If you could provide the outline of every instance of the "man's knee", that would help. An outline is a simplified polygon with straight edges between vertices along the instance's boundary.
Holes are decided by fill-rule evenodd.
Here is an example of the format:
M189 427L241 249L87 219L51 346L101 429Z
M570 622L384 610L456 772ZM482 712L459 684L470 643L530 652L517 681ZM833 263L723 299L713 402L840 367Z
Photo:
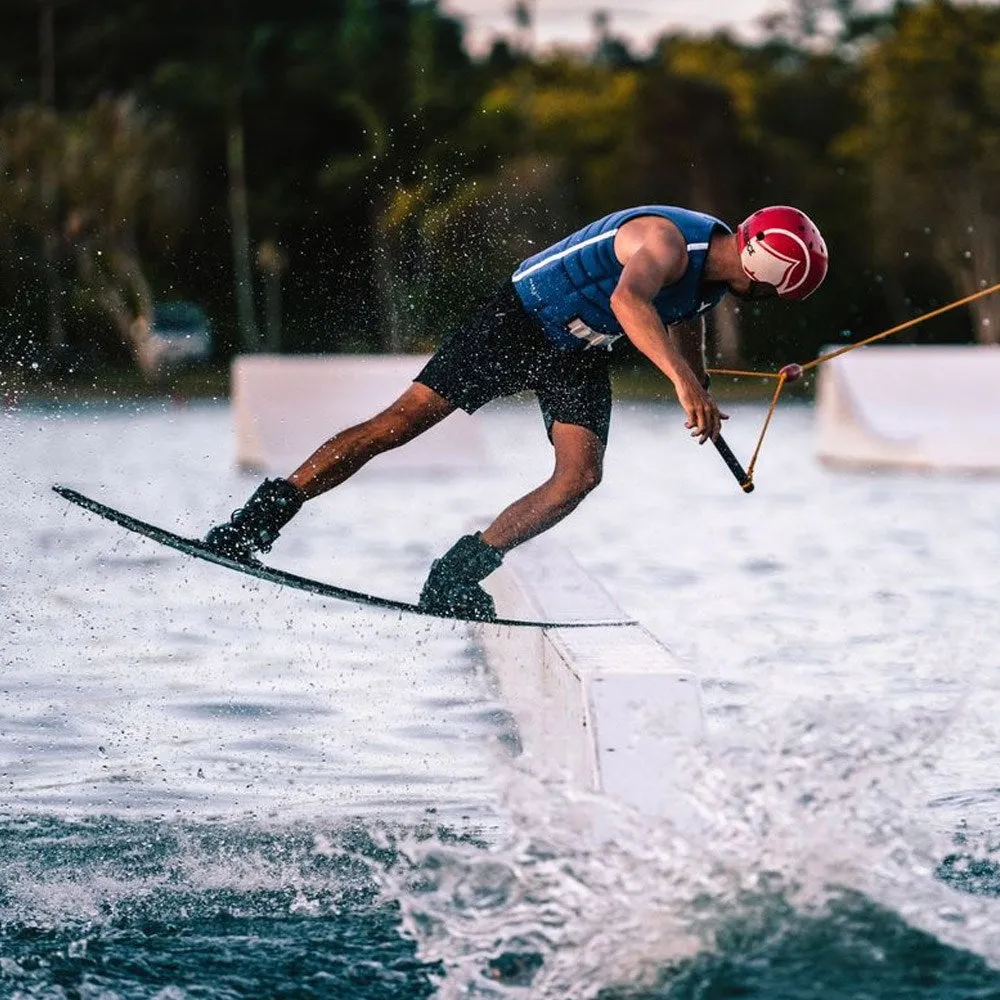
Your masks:
M595 433L585 428L556 422L552 429L552 437L556 458L553 483L566 502L578 503L600 484L602 476L604 447L603 442Z
M580 471L577 480L578 489L581 495L585 496L595 489L602 482L603 471L601 465L590 465Z
M554 477L555 484L567 501L577 503L581 501L600 484L602 477L602 467L598 464L586 464L558 471Z

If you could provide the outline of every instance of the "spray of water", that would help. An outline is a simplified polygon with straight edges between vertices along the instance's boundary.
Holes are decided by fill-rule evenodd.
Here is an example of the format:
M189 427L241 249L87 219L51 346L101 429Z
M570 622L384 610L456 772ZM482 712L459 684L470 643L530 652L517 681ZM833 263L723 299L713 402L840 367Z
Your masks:
M507 786L502 822L485 846L417 838L401 845L401 864L387 874L386 889L403 903L404 925L425 960L441 964L440 997L596 998L615 984L635 991L662 984L699 955L724 955L727 962L744 962L798 933L811 921L832 922L834 936L854 936L848 927L861 910L880 912L951 947L1000 964L1000 903L960 892L937 876L941 859L956 849L950 832L933 830L921 792L947 718L900 719L874 713L869 706L841 704L822 718L791 720L759 737L758 746L723 752L702 749L688 753L689 797L700 821L686 828L628 811L603 798L582 796L515 770Z

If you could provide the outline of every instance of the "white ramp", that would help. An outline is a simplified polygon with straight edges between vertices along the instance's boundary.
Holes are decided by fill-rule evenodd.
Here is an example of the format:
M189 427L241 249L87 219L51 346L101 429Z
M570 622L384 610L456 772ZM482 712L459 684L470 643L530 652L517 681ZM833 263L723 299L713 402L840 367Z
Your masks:
M287 474L330 436L378 413L402 393L427 361L426 355L276 355L256 354L237 357L232 364L231 402L235 423L237 465L257 471ZM382 454L363 470L417 470L431 472L466 470L487 464L488 456L484 437L473 418L459 410L404 447Z
M698 677L683 668L658 640L639 624L581 629L515 629L480 625L480 640L503 697L515 717L522 744L539 774L566 779L581 790L606 794L648 814L676 818L689 812L682 795L686 785L681 750L704 738L704 725ZM508 554L502 567L486 581L501 615L561 620L622 618L623 612L597 582L587 575L564 548L539 538Z
M833 466L863 468L899 468L933 471L1000 473L1000 348L981 346L872 346L854 351L820 365L817 400L818 458Z

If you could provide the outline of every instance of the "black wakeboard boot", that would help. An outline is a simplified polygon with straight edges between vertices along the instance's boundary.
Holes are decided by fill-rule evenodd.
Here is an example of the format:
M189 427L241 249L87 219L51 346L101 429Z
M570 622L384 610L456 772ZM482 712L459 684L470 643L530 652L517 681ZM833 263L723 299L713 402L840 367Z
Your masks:
M503 554L483 541L480 534L462 536L445 554L433 562L420 596L419 607L423 610L453 617L482 621L490 621L496 618L495 604L492 597L478 583L501 565Z
M204 544L217 553L242 562L255 562L255 552L268 552L282 529L302 507L306 498L304 492L285 479L266 479L242 507L233 512L229 521L212 528L205 537Z

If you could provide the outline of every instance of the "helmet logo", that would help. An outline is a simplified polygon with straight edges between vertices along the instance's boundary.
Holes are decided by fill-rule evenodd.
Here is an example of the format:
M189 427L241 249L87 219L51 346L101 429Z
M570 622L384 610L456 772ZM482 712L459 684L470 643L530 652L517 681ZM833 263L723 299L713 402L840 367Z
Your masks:
M786 229L767 229L753 240L748 240L741 253L741 263L744 271L752 280L769 284L775 287L779 295L785 295L801 286L808 276L810 268L809 251L800 237Z

